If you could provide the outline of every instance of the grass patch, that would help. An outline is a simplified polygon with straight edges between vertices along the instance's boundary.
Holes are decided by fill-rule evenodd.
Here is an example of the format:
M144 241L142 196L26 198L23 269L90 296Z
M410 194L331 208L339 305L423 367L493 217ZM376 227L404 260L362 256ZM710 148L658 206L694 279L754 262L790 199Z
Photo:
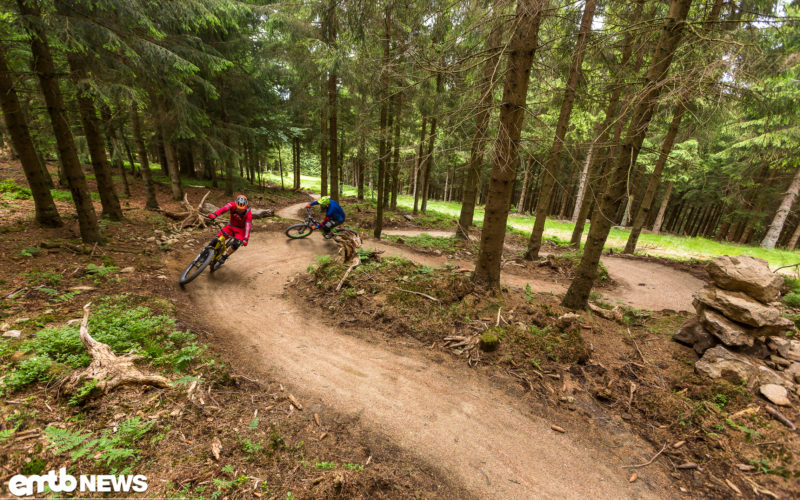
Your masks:
M390 235L386 237L391 241L401 242L409 246L418 248L429 251L434 250L438 250L447 253L454 253L457 249L459 241L454 237L436 237L424 233L416 236L398 236Z
M4 200L29 200L33 199L31 191L29 188L20 186L10 179L7 179L0 181L0 194Z

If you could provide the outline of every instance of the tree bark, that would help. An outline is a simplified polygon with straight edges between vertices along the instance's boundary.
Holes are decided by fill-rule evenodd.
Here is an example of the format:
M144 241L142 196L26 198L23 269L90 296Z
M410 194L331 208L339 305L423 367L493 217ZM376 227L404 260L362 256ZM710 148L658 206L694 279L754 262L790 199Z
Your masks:
M519 200L517 206L517 214L523 214L526 200L526 196L528 189L530 181L530 177L533 161L531 160L523 164L524 159L520 164L523 165L524 170L523 181L522 188L521 186Z
M59 227L63 225L50 191L50 183L45 176L26 121L6 59L6 49L5 45L0 45L0 105L13 147L18 156L34 200L36 222L45 227Z
M420 175L424 160L423 158L426 133L427 120L427 116L423 114L422 119L422 123L420 131L420 139L418 149L418 154L416 159L413 177L414 181L413 187L414 193L413 192L414 198L413 213L415 216L418 212L419 193L420 183Z
M500 113L495 157L493 161L486 205L479 255L475 270L472 277L473 281L495 288L499 286L502 254L513 185L516 175L519 143L526 105L526 100L533 58L538 45L539 28L546 0L518 0L515 17L515 30L508 44L507 70Z
M79 161L61 91L59 87L56 72L38 4L24 0L17 0L18 9L24 18L29 18L26 27L30 33L30 44L33 57L33 69L38 78L51 120L54 133L58 146L58 153L77 212L81 237L84 243L94 243L102 241L95 212L84 174Z
M131 193L126 171L122 157L123 152L120 146L116 127L113 122L111 112L107 105L102 105L100 109L102 119L105 124L105 130L106 140L111 157L113 167L118 168L123 186L123 193L130 198Z
M600 200L592 218L590 231L576 275L561 304L572 309L582 309L586 307L592 287L597 275L597 269L602 251L612 224L608 216L616 211L625 192L627 173L635 164L653 114L675 53L680 43L685 22L692 0L672 0L669 11L645 78L641 99L636 106L624 141L619 148L620 152L610 173L607 189Z
M637 243L645 222L650 212L663 170L666 164L675 142L682 118L685 112L685 106L683 102L679 102L676 106L673 112L673 118L661 146L660 153L648 182L647 187L634 220L632 228L623 253L633 254L636 248Z
M652 227L652 231L655 235L660 233L667 207L669 203L672 190L674 186L674 181L670 181L667 186L655 221Z
M587 185L589 171L595 147L595 141L592 141L588 150L579 182L578 191L577 190L575 205L571 219L574 224L578 222Z
M467 167L467 177L465 181L458 227L456 233L459 236L466 239L468 230L473 224L478 184L480 178L486 144L486 133L493 105L494 87L500 73L499 67L503 29L501 22L495 22L486 43L486 51L490 53L484 64L481 79L478 88L480 95L476 120L476 126L473 136L470 157Z
M437 134L437 127L438 119L437 115L439 108L438 104L441 96L443 85L443 75L437 72L436 81L436 103L431 120L431 131L429 141L428 151L425 158L423 180L423 185L420 211L426 212L430 186L430 175L433 167L434 155L434 150Z
M132 132L139 157L140 169L146 193L146 210L159 210L159 207L156 196L155 186L153 181L146 149L142 134L141 126L141 122L138 111L135 105L132 105L131 112L131 122Z
M360 133L360 140L357 161L357 196L358 200L364 200L364 182L365 168L366 146L366 135L363 130Z
M330 154L329 158L330 186L330 195L337 199L339 194L339 168L338 145L337 112L337 75L335 71L331 71L329 75L328 93L329 101L329 148ZM332 21L331 35L335 40L335 28ZM331 0L332 5L335 5L334 0Z
M378 188L376 222L373 234L376 239L380 239L383 225L383 205L385 174L386 176L387 137L389 133L387 129L389 92L389 80L390 48L391 26L391 10L386 9L384 20L384 37L382 41L383 49L383 67L381 73L381 97L380 120L380 133L377 188Z
M794 251L797 246L798 240L800 240L800 223L798 223L787 244L787 250Z
M388 209L390 204L391 190L392 166L393 141L394 123L396 108L396 100L395 95L388 96L387 111L387 120L386 127L387 133L384 164L385 170L382 202L384 210Z
M400 188L399 183L400 159L401 118L402 106L402 92L396 94L394 126L394 138L393 145L394 149L391 172L392 177L391 186L391 196L390 209L394 211L397 209L397 204L398 192Z
M68 54L67 59L76 89L77 101L80 115L94 173L98 192L100 196L102 209L102 215L116 221L121 220L123 216L119 200L115 192L111 170L106 154L103 138L93 98L86 83L88 76L81 62L76 54Z
M321 107L321 128L320 151L321 173L321 196L328 196L328 147L329 141L328 122L327 109L328 105L327 90L328 88L323 78L323 83L321 86L324 101ZM294 142L292 145L294 153Z
M582 64L596 6L598 0L586 0L576 43L570 68L555 134L548 159L543 170L544 175L537 202L534 224L525 256L528 259L537 259L539 255L548 209L552 196L556 178L560 169L560 158L566 135L581 73Z
M800 192L800 167L798 167L791 183L783 198L781 203L775 214L771 223L760 245L762 248L773 249L776 245L779 238L787 217L795 200Z
M162 127L162 134L164 151L167 164L167 170L169 174L173 201L179 201L183 199L183 191L180 178L180 174L178 168L175 150L175 145L173 141L166 138L167 134ZM232 177L228 182L232 183Z

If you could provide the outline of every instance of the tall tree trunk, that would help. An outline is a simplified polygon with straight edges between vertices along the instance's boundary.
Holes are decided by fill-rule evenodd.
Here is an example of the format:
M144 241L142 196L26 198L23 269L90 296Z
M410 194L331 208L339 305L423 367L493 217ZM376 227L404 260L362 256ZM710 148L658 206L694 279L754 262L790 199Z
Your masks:
M394 211L397 209L397 204L398 192L400 188L399 182L400 160L401 117L402 109L402 92L398 92L396 96L395 111L394 147L394 150L391 170L392 174L391 191L391 198L390 209Z
M427 207L427 203L429 195L430 185L430 176L434 161L434 147L436 141L439 105L443 86L443 75L437 72L436 81L436 104L434 107L434 112L431 118L431 130L429 140L428 151L425 158L423 173L423 187L421 195L421 211L425 214Z
M575 309L582 309L586 307L591 290L597 275L597 269L602 251L612 224L607 215L616 211L625 192L627 171L635 164L649 125L675 52L680 43L685 22L692 0L672 0L669 11L644 82L642 96L633 113L625 140L619 147L620 151L609 177L608 186L599 203L592 218L590 231L576 275L569 288L562 302L563 306Z
M363 130L359 132L360 138L357 162L357 196L358 200L364 200L364 184L365 168L366 146L366 135Z
M577 190L575 205L571 219L574 224L578 222L587 184L589 171L595 147L595 141L593 141L589 147L582 172L579 180L578 191Z
M141 124L141 120L136 105L132 105L131 112L131 125L132 131L139 158L140 170L145 188L146 196L146 201L145 206L147 210L158 210L159 206L157 201L155 187L152 177L152 173L150 169L147 151L143 138Z
M415 164L413 178L414 178L413 189L414 193L413 194L414 198L413 213L415 216L418 212L420 180L420 174L424 162L423 155L425 142L427 121L427 116L423 114L420 135L420 139L418 149L418 153Z
M183 191L180 178L180 174L178 168L175 148L175 144L171 139L167 139L167 135L164 129L162 129L162 134L164 151L167 164L167 170L169 174L172 196L173 200L178 201L183 200ZM232 182L232 178L228 182Z
M284 177L284 173L282 161L282 143L279 142L278 147L278 161L281 183L281 190L285 190Z
M131 193L126 171L123 160L123 152L121 148L116 126L114 124L110 110L107 105L102 105L100 109L102 119L105 124L105 131L107 147L110 153L113 166L119 169L121 179L123 186L123 193L130 198Z
M5 45L0 45L0 106L14 150L18 156L34 200L36 222L45 227L59 227L63 225L50 191L51 183L47 180L34 145L14 84L6 59L6 49Z
M787 250L794 251L797 246L798 240L800 240L800 223L798 223L787 244Z
M389 132L387 128L388 115L389 87L390 46L391 30L391 9L386 9L384 20L384 36L382 41L383 49L383 67L381 73L381 97L380 120L380 134L378 167L377 194L377 206L376 221L373 233L375 238L380 239L383 225L383 200L386 195L384 189L384 185L387 166L386 158L387 154L387 139Z
M526 105L526 100L533 58L538 44L538 34L543 10L546 4L546 0L518 0L515 17L515 30L509 42L506 76L500 113L495 157L493 161L479 254L475 270L472 277L474 281L494 288L499 286L502 254L513 185L516 175L519 143Z
M548 209L552 196L556 178L560 169L560 159L580 78L583 59L597 3L597 0L586 0L576 43L570 68L555 134L548 159L545 165L543 173L544 177L537 202L534 226L529 240L528 247L525 257L529 259L537 259L539 255Z
M58 83L56 72L38 4L24 0L16 0L20 13L30 20L25 25L30 33L30 44L33 57L33 69L38 78L51 120L54 133L58 146L58 153L77 212L81 237L84 243L93 243L102 241L94 209L85 177L80 164L61 92Z
M609 136L616 123L623 121L625 117L620 108L622 93L626 86L624 86L626 71L633 53L634 43L636 36L635 30L628 30L623 41L622 50L619 65L608 102L603 122L599 125L600 133L595 135L595 149L588 173L588 178L578 213L578 217L571 236L571 245L579 248L585 226L585 222L590 215L590 208L596 207L596 200L602 193L602 189L597 188L604 184L604 176L600 175L600 171L605 169L610 156ZM644 0L637 0L630 21L632 25L638 23L641 19L644 4ZM632 71L635 75L638 71L639 61L637 61Z
M334 67L329 71L328 86L328 102L329 124L329 146L330 156L329 160L330 184L330 195L337 199L339 194L339 164L338 149L337 108L337 73ZM328 27L329 33L328 42L331 47L335 47L336 37L336 0L329 0L328 9Z
M652 231L655 235L660 233L667 207L669 203L672 190L674 186L674 181L670 181L667 185L656 219L652 227Z
M327 92L328 88L328 84L323 75L322 92L324 101L321 107L321 126L320 151L321 173L321 196L328 196L328 146L330 137L328 130L328 118L327 114L328 104ZM294 142L292 146L294 147Z
M111 170L106 154L103 138L93 98L86 82L87 75L82 63L75 54L69 53L67 59L76 88L76 92L79 111L94 173L98 192L100 196L103 216L116 221L121 220L123 216L119 200L115 192Z
M800 192L800 167L798 167L791 183L783 198L781 203L775 214L775 215L760 245L763 248L771 249L775 247L779 238L787 217L795 200Z
M495 83L499 77L500 48L503 31L501 22L495 22L487 40L485 49L490 55L485 61L480 82L478 88L480 95L476 120L476 126L473 136L470 157L467 167L467 176L464 186L460 216L456 234L466 239L468 230L473 224L476 200L486 144L486 132L492 109Z
M524 160L520 162L524 169L523 183L520 192L520 196L519 201L517 207L517 214L523 214L526 201L526 195L529 187L531 171L533 164L532 158L528 160L530 161L524 163L523 164Z
M228 156L224 159L225 177L225 194L230 197L234 195L234 184L233 180L235 167L232 154L234 154L228 151Z
M394 94L388 98L388 108L386 128L388 133L385 153L384 165L386 170L384 177L383 195L382 202L384 210L388 209L390 200L392 163L393 137L392 138L396 108L396 100Z
M648 216L656 194L663 170L674 145L681 121L686 108L684 102L679 102L673 111L673 118L663 141L659 156L649 179L646 190L642 199L623 253L633 254L636 248L637 243L645 222Z

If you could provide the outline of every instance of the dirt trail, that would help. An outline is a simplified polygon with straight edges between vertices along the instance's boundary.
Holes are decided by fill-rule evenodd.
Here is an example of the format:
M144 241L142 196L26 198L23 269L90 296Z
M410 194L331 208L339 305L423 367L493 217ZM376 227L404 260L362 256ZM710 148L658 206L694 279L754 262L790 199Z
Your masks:
M668 309L678 311L693 311L692 302L692 295L704 286L703 282L690 274L661 264L620 257L606 256L601 259L612 279L619 285L612 290L603 292L604 300L614 303L620 303L637 308L656 311ZM556 294L565 292L568 287L560 283L527 280L520 276L504 273L500 278L506 286L524 287L529 284L534 292L552 292ZM447 261L445 257L421 259L419 253L369 240L365 246L378 248L391 253L398 253L410 259L429 265L441 265ZM382 232L388 235L412 236L424 233L439 237L451 237L454 233L440 230L397 230L387 229ZM457 262L462 266L474 267L473 263Z
M214 275L205 274L186 287L195 311L206 311L204 321L218 332L230 349L234 365L256 378L259 373L277 376L294 388L296 395L361 419L361 423L387 437L392 443L409 450L481 498L662 498L670 496L670 481L662 467L657 463L639 471L640 479L632 484L627 481L629 472L619 466L639 462L655 453L651 446L624 432L597 439L600 432L590 424L568 426L569 414L560 422L569 428L565 435L550 430L550 422L531 414L530 408L463 364L435 363L415 351L373 343L339 332L318 318L322 312L305 313L284 297L284 289L290 277L314 262L314 255L333 253L336 246L315 235L308 239L291 241L279 233L256 233L245 255L238 255ZM235 312L234 322L219 323L220 313Z

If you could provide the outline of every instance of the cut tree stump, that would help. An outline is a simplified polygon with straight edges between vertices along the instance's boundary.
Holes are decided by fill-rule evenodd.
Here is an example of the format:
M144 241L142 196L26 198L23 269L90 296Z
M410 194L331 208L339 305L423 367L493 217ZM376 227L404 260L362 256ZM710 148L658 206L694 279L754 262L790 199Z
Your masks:
M362 244L362 240L359 236L348 231L344 231L336 234L332 240L339 246L339 250L336 259L343 264L348 266L348 268L335 289L339 291L347 278L354 268L361 264L361 260L358 251Z
M67 393L75 393L85 381L93 380L97 381L96 390L99 395L105 394L120 386L129 385L147 385L164 388L170 387L169 380L162 376L145 374L133 365L134 361L142 357L138 355L116 356L109 346L92 338L88 328L89 308L92 303L87 303L84 307L84 313L80 329L80 339L89 352L92 362L87 368L71 374L61 383Z

